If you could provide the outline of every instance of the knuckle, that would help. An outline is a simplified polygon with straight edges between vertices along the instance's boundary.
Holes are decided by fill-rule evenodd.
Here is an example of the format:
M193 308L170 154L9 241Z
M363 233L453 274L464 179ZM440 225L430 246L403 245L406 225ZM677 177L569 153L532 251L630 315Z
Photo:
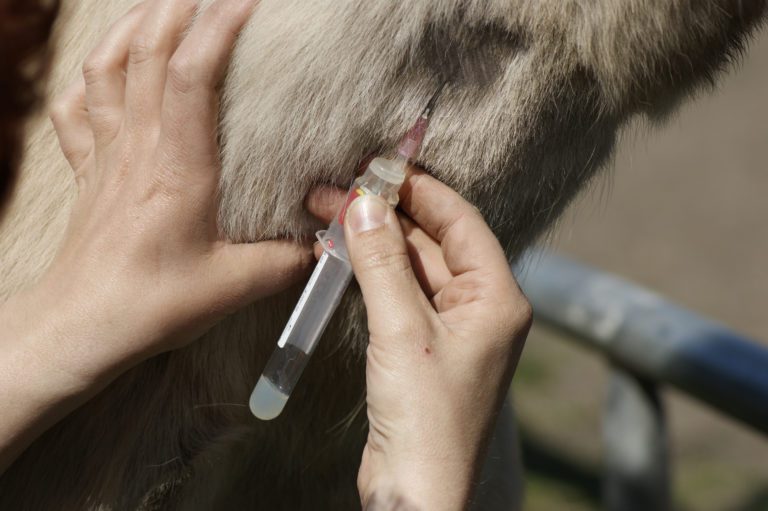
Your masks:
M131 42L129 46L128 56L129 64L134 65L139 65L151 60L158 54L158 44L154 38L145 34L138 34Z
M373 243L368 244L359 258L362 267L367 270L385 269L389 271L405 271L410 269L410 261L405 250L382 243L377 241Z
M388 251L369 255L366 260L365 267L370 270L384 270L390 273L398 273L405 272L410 269L410 263L407 255L400 252Z
M185 58L175 57L170 60L168 67L168 76L167 74L168 83L172 90L178 93L185 94L190 92L196 88L198 84L195 71L192 62Z
M89 85L99 81L109 69L109 66L104 59L94 55L90 55L83 63L81 70L83 76L85 80L86 85Z
M55 126L64 123L69 116L70 108L70 103L67 97L59 96L50 105L48 113L49 117L53 122Z
M519 353L520 343L525 341L533 320L533 311L528 299L523 298L500 302L494 309L494 320L486 322L483 328L484 334L479 336L479 342L474 343L474 355L491 366L501 364L506 365L510 359Z
M230 3L226 2L216 1L211 4L205 11L203 18L204 20L209 21L216 20L229 17L230 13L230 9L228 8Z
M505 330L512 334L527 333L533 322L533 310L532 306L526 297L521 293L518 298L510 301L504 305L503 316L507 320L507 324Z
M478 218L482 220L484 220L484 216L481 210L476 205L471 203L466 203L468 204L468 208L469 214L473 215Z
M484 216L481 210L476 205L466 202L462 203L457 200L457 207L462 209L462 216L460 224L463 231L474 231L477 227L478 224L486 224Z
M75 162L79 159L80 153L72 147L65 144L60 144L61 151L66 160L70 163L70 165L74 167L73 162Z
M449 309L464 303L471 303L477 301L482 295L482 291L473 284L467 285L459 285L457 284L443 289L439 295L441 308Z
M203 14L202 18L202 22L210 25L216 30L229 30L232 25L236 22L237 14L241 7L237 2L228 2L219 0L210 4Z
M438 234L439 240L447 236L449 232L457 233L462 237L466 237L466 235L473 232L475 222L472 220L482 219L482 216L477 208L463 200L463 199L457 196L451 198L446 201L445 210L453 212L450 220L441 225Z
M533 322L534 314L532 306L527 299L523 299L517 306L517 319L516 323L518 332L522 331L527 332L531 327Z

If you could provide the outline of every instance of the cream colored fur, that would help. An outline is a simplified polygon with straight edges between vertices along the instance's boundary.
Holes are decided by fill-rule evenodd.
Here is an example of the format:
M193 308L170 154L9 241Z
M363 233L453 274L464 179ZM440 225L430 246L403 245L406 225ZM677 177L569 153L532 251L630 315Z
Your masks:
M609 158L619 129L635 114L664 115L686 94L711 81L742 45L762 14L765 2L729 0L263 0L238 45L223 92L221 127L223 169L220 227L227 236L242 241L275 236L304 237L319 227L302 209L302 197L316 183L348 184L360 159L373 151L389 151L446 75L450 81L438 105L420 163L479 206L513 258L545 231ZM0 479L0 506L4 509L348 509L356 507L355 474L364 432L359 406L363 383L362 352L365 336L358 296L351 292L283 416L272 424L255 421L246 410L247 397L295 301L296 290L237 313L189 348L151 359L123 376L99 396L47 433ZM0 230L0 296L5 296L35 280L52 258L66 222L75 185L48 122L42 119L31 125L21 182ZM50 88L53 96L75 78L84 57L111 21L126 11L132 0L65 0L56 43L57 56Z

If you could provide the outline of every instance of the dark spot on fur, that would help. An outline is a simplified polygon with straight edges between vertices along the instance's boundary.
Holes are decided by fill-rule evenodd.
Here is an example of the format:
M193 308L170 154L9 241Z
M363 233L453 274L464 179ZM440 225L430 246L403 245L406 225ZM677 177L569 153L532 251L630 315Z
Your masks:
M507 63L520 51L525 47L525 37L520 33L511 31L497 23L491 23L461 25L463 34L456 34L456 25L447 26L442 24L434 23L428 26L418 47L419 55L414 55L416 61L431 71L440 83L447 82L451 87L483 89L500 78Z

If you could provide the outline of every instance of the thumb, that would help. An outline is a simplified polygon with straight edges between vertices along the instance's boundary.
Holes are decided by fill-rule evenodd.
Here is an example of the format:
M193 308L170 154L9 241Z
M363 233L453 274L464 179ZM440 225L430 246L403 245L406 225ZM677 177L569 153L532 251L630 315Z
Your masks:
M364 195L354 200L347 211L344 223L346 244L354 272L361 289L367 310L368 324L371 333L386 333L396 323L403 327L420 318L429 304L420 287L413 271L408 254L403 233L394 210L380 197L372 195Z
M218 252L214 272L214 277L235 309L239 308L259 299L278 293L305 278L309 272L314 262L311 247L290 241L265 241L249 244L226 244Z

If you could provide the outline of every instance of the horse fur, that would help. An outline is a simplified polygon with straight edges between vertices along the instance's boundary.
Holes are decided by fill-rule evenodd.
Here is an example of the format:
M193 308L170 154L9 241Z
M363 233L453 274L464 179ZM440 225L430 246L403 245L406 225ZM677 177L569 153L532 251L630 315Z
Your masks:
M764 14L765 0L423 0L419 1L311 0L262 0L239 40L222 92L220 230L233 241L306 237L320 227L301 207L309 188L322 182L346 186L366 154L390 151L439 85L447 79L418 163L477 205L513 259L551 226L571 200L607 163L621 127L634 117L663 118L686 96L708 84L738 55ZM256 304L230 317L189 347L143 362L41 437L0 479L0 504L6 509L287 509L352 509L359 507L354 482L365 431L359 404L364 383L363 355L366 332L358 293L350 292L282 417L268 424L252 419L245 404L300 290L296 289ZM0 229L0 296L6 296L34 281L54 257L76 188L47 119L30 122L21 180ZM85 56L108 26L131 6L132 0L64 0L55 38L56 57L50 83L51 97L76 78Z

